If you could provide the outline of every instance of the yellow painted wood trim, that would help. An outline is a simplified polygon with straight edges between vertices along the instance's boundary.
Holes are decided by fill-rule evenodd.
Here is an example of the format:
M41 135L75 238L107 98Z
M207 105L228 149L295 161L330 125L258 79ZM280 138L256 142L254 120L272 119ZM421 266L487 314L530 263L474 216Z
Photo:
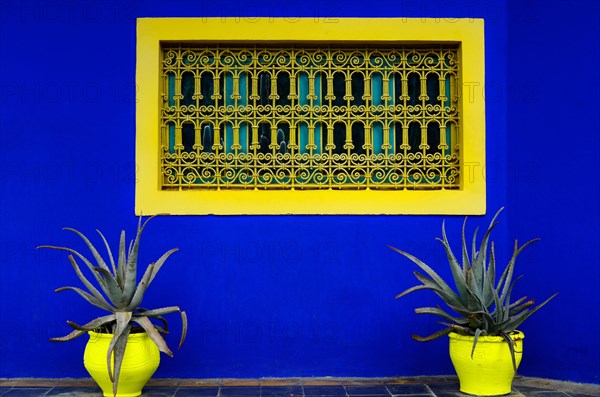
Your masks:
M141 18L137 20L137 48L136 71L137 94L136 119L136 161L138 168L135 198L135 213L147 215L158 213L185 214L485 214L486 188L484 173L485 156L484 41L484 24L482 19L367 18ZM159 148L160 130L160 44L167 41L180 42L239 43L248 44L264 42L289 43L296 42L322 44L359 43L369 44L460 43L461 83L459 105L460 118L461 184L459 190L363 190L359 191L339 190L186 190L160 190L160 152Z

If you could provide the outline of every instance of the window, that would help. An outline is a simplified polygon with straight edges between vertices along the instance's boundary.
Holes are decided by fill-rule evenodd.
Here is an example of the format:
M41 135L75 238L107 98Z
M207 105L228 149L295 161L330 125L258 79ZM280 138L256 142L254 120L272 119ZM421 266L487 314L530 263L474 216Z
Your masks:
M161 112L161 188L286 189L454 189L459 187L458 138L458 50L456 46L335 48L329 47L197 47L164 45L162 49L162 70L163 94Z
M475 173L483 168L485 133L483 95L462 95L462 85L483 86L483 28L481 20L339 19L330 22L311 19L138 19L138 59L137 158L140 179L136 190L136 212L147 214L159 212L190 214L377 213L485 213L485 181Z

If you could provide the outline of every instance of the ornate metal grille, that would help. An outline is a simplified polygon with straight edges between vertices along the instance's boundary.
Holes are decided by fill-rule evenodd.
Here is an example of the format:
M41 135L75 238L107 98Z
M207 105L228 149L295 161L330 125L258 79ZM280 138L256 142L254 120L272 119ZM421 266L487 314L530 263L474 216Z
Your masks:
M458 48L448 46L376 48L332 48L328 47L282 48L162 47L161 164L162 188L317 189L448 189L459 187Z

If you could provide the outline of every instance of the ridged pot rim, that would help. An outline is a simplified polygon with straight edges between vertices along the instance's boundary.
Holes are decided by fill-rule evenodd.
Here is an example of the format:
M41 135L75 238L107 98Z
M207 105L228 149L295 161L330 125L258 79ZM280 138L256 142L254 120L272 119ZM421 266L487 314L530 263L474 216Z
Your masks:
M114 337L114 333L101 333L93 331L88 331L90 338L112 339ZM147 338L148 336L146 332L141 332L137 333L130 333L128 337L128 339L140 339Z
M499 343L506 342L503 336L495 336L487 335L483 336L484 335L478 337L478 343ZM475 336L469 335L464 335L453 332L450 332L448 335L450 339L453 339L461 341L468 341L473 342ZM522 340L526 337L523 332L516 330L509 333L509 334L513 340Z

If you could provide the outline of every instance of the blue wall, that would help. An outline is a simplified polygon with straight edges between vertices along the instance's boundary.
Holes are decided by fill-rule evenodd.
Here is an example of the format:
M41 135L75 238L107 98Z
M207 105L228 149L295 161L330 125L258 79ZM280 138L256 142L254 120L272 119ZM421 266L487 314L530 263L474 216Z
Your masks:
M524 325L527 351L521 374L600 383L598 292L599 191L598 172L599 93L597 25L599 9L595 2L573 1L561 6L539 2L422 2L374 3L365 11L363 2L308 1L295 5L261 1L209 2L137 2L7 1L0 3L1 54L0 273L0 377L86 377L81 363L84 338L67 345L48 343L47 338L68 332L64 320L86 321L92 315L85 303L66 293L53 295L54 287L78 284L64 254L32 249L43 242L80 246L79 241L59 228L70 225L90 234L97 227L115 240L120 229L134 230L135 148L135 18L157 16L205 16L242 15L328 17L358 16L457 17L486 18L486 88L487 111L487 162L475 175L487 179L489 211L504 206L508 207L496 236L500 257L506 259L512 239L543 238L523 256L520 271L526 274L519 291L541 299L558 290L562 295ZM386 243L402 247L431 262L443 262L443 256L433 238L439 235L441 216L305 216L259 217L232 216L228 217L164 217L153 220L144 236L141 261L148 263L173 246L180 247L149 291L145 306L178 304L188 311L190 324L189 340L173 359L164 358L156 377L378 376L451 374L445 340L420 345L409 338L413 332L425 334L438 328L431 318L419 318L411 312L416 303L436 302L424 293L396 301L392 296L414 283L410 264L384 247ZM448 229L457 231L462 219L449 216ZM176 345L177 335L170 335L170 345ZM567 147L571 155L558 154Z

